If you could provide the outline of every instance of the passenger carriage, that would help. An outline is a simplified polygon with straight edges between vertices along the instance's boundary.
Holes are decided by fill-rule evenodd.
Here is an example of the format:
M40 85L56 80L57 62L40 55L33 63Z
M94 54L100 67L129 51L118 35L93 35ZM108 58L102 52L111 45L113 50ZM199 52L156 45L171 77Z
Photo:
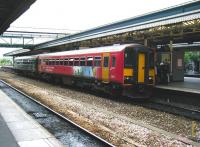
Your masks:
M123 45L117 45L85 49L68 51L53 53L43 54L39 55L38 73L51 79L58 79L64 83L70 85L75 84L79 86L87 86L96 89L100 89L113 94L117 94L127 95L131 97L148 97L150 89L154 86L155 80L154 63L154 59L152 50L141 45L137 44L127 44Z

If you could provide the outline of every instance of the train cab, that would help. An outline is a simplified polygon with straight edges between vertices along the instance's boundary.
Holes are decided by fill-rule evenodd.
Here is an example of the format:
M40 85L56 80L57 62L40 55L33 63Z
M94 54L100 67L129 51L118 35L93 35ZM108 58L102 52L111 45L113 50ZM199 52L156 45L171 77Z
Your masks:
M123 75L124 79L123 84L125 88L124 89L123 94L126 95L130 95L129 93L133 93L132 95L136 94L136 98L138 93L138 95L144 94L145 95L149 95L148 90L151 91L151 88L154 86L155 82L155 78L154 59L154 54L152 50L143 46L139 45L137 46L131 46L124 49L124 64Z

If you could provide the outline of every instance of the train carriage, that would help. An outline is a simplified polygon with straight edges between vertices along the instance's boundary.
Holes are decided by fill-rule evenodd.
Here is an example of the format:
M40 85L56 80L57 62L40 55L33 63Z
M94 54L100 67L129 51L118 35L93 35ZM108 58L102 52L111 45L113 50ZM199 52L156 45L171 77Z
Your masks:
M154 85L155 81L154 63L153 59L153 54L152 50L141 45L137 44L127 44L123 45L117 45L101 47L61 52L44 54L40 55L39 56L38 72L45 77L52 79L58 79L64 83L69 85L74 84L81 86L88 86L92 88L99 89L109 92L113 94L117 94L127 95L133 97L146 97L150 94L147 91Z
M25 56L21 57L16 57L14 60L13 67L15 70L15 71L29 75L37 74L38 66L37 67L38 61L38 56Z

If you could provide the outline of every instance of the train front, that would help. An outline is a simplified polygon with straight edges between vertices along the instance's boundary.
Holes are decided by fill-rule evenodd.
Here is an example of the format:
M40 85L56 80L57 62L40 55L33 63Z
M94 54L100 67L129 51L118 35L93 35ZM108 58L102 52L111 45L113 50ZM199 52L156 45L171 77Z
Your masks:
M154 86L155 84L155 77L154 58L154 54L152 50L143 46L139 45L134 46L126 47L124 51L124 69L123 73L124 79L124 84L123 95L134 98L146 98L150 97L151 94Z

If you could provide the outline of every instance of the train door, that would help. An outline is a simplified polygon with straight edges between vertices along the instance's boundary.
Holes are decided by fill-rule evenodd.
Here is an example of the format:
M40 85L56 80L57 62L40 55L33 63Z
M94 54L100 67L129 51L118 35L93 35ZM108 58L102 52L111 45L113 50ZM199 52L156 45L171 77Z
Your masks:
M103 58L102 73L102 78L103 82L104 82L108 83L109 81L109 63L110 53L103 53Z
M140 53L139 51L138 56L138 83L144 83L145 81L145 53Z

